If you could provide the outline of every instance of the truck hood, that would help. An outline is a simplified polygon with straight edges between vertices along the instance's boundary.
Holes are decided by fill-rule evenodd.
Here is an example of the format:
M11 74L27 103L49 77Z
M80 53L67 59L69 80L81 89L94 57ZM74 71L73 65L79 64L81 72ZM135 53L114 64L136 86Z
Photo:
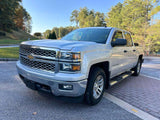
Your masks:
M47 47L60 49L65 50L71 50L75 47L81 47L93 45L97 44L96 42L92 42L78 41L74 41L60 40L35 40L33 41L26 41L21 43L23 44L32 45L34 46Z

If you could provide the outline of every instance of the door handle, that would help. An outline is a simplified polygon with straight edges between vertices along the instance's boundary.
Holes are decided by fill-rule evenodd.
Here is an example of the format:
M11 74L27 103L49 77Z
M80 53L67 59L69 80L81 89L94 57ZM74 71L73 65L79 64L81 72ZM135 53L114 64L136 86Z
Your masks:
M133 50L134 53L136 50Z
M124 53L129 52L126 50L124 50Z

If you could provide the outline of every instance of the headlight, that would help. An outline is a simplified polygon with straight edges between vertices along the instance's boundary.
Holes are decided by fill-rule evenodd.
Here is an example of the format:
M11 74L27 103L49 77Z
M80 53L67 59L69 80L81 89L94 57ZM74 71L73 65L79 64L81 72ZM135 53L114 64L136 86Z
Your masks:
M61 51L59 55L59 59L60 71L70 72L74 72L82 70L81 69L81 65L80 67L81 63L80 62L81 58L81 54L78 52L63 51Z
M78 60L82 57L80 57L80 53L76 53L68 52L60 52L60 59L74 60Z
M60 63L60 71L67 71L71 72L80 71L81 67L80 69L80 64L66 63Z

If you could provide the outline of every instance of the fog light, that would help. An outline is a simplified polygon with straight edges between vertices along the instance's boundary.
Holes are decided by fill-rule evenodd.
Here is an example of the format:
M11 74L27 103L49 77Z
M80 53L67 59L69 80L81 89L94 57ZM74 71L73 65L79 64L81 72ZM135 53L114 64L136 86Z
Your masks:
M59 84L59 89L64 90L73 90L73 85L67 84Z

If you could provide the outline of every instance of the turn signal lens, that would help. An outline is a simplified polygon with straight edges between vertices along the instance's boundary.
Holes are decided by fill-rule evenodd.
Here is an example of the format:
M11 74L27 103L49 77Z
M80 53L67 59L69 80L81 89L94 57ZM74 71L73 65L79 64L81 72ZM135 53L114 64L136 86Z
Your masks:
M80 59L80 54L72 54L72 58L76 60L76 59Z
M75 71L80 71L80 66L72 66L72 70Z
M80 71L81 67L80 68L80 64L75 64L65 63L61 63L60 66L60 71L67 71L71 72Z

